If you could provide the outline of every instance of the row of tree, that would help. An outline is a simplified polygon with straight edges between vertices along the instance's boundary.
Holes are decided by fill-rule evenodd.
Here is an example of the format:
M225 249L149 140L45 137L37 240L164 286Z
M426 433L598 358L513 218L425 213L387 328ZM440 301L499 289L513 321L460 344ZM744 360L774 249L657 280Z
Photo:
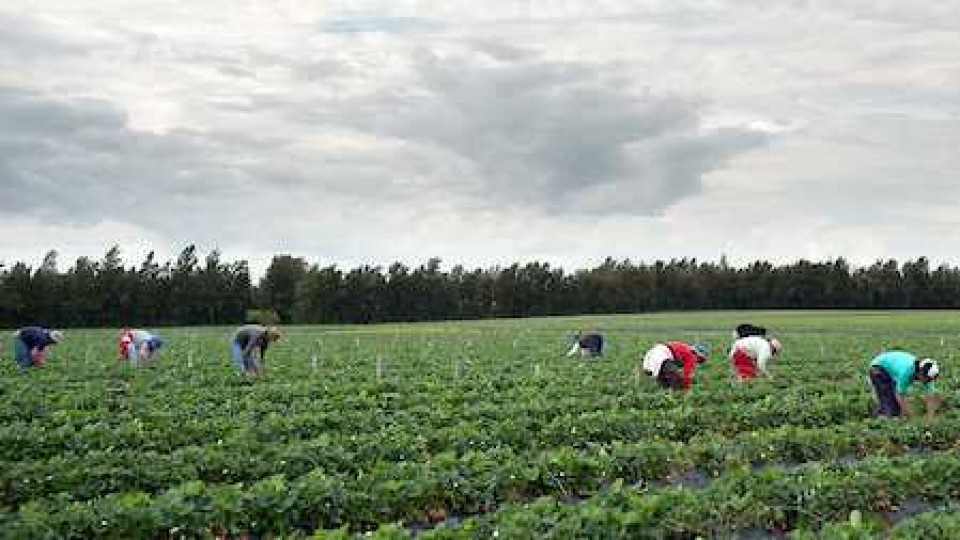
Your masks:
M348 270L309 264L303 257L276 255L257 285L253 285L247 261L223 262L217 250L200 259L195 246L187 246L175 260L159 263L151 252L139 266L124 267L118 247L113 247L98 261L82 256L66 272L59 271L56 251L49 252L39 267L33 268L21 262L0 266L0 327L36 324L64 327L232 324L258 317L274 316L283 323L361 323L598 313L625 313L694 309L960 308L960 269L942 265L933 270L925 257L901 264L894 260L880 261L868 267L852 268L843 258L826 262L801 261L780 267L761 261L741 267L730 266L724 258L716 263L685 259L641 263L608 259L597 267L569 272L540 262L471 270L458 265L445 272L435 257L415 269L396 262L388 267L364 266Z

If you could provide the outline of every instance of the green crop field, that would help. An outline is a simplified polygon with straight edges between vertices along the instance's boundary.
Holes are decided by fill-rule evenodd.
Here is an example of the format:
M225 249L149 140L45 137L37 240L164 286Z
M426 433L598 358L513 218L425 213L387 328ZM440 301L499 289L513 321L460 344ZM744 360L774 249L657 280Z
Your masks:
M960 314L953 312L713 312L344 327L289 327L267 354L268 373L258 379L232 373L228 352L229 328L158 329L169 341L154 364L132 368L116 360L116 330L76 330L49 353L46 368L20 372L15 367L8 338L0 355L0 538L348 537L456 539L465 538L960 538L960 400L957 393ZM873 418L866 367L872 356L886 348L903 348L942 361L943 410L935 421ZM712 359L697 372L692 392L664 391L634 370L640 356L653 343L673 339L708 342ZM734 324L747 321L765 325L785 346L773 365L774 378L735 386L726 356ZM600 361L564 357L571 333L580 328L602 330L609 344Z

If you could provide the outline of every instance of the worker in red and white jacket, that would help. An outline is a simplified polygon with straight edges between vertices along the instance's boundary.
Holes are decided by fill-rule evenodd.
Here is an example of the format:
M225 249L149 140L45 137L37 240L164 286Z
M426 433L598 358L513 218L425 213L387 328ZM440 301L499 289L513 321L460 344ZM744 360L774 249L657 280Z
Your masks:
M705 344L699 343L691 345L678 341L672 341L664 343L659 343L650 348L645 354L642 361L642 371L652 377L664 388L689 390L692 386L693 378L697 365L707 361L708 349Z
M769 378L773 378L768 369L770 360L779 355L782 346L779 340L767 336L751 335L734 340L729 353L735 380L739 382L754 378L762 374Z
M164 339L155 333L146 330L125 328L121 331L118 343L118 350L121 360L125 360L135 365L141 362L148 362L154 359L157 352L164 344Z

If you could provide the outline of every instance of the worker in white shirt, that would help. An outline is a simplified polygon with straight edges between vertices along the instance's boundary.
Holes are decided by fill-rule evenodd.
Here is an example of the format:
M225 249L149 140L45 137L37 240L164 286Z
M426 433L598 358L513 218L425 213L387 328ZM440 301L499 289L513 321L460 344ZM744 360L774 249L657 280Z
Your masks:
M772 378L768 368L770 360L779 355L782 346L779 340L765 336L751 335L734 340L729 355L734 372L735 379L739 382L754 378L762 374L768 378Z

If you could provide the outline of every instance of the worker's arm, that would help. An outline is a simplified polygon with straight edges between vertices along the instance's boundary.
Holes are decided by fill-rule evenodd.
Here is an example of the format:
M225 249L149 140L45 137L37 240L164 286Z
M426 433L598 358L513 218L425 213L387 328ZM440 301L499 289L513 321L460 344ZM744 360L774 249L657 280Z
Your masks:
M682 376L684 389L689 389L692 387L692 383L697 361L695 357L691 354L686 356L682 359L683 367L683 374Z
M910 418L912 418L914 414L908 398L906 395L899 392L895 394L897 401L900 406L903 416Z
M923 399L926 411L925 417L932 420L935 416L939 408L942 401L941 396L935 393L928 393L923 395Z
M766 347L761 347L759 353L757 354L757 358L756 362L760 372L769 378L773 378L771 374L768 370L768 363L772 356L772 349L768 346Z
M579 342L575 342L565 356L569 357L573 356L579 351L580 347Z

